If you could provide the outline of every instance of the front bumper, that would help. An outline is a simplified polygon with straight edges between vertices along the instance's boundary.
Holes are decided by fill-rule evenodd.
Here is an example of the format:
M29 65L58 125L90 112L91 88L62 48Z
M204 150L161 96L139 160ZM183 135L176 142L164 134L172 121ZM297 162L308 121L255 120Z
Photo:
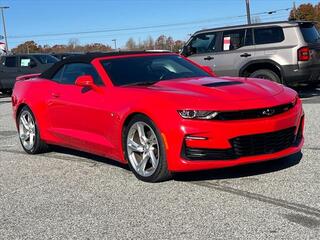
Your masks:
M281 158L299 152L303 145L304 140L303 137L304 119L301 100L297 105L287 112L271 117L256 119L239 120L229 121L210 121L182 120L179 134L172 135L173 130L165 136L168 143L167 156L169 170L176 172L202 170L229 167L239 165ZM257 149L243 149L243 142L250 141L249 147ZM261 137L266 143L262 144L258 142ZM192 136L197 137L194 139L186 138L186 136ZM257 136L257 138L245 138L248 136ZM238 139L238 143L233 141Z

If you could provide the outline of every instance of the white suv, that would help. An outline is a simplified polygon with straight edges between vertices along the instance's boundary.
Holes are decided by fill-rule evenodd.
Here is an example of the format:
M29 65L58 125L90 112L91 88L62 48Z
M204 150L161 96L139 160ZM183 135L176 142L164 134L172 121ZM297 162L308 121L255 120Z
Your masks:
M230 76L237 76L268 79L288 85L292 85L303 82L315 85L319 83L320 71L320 35L313 22L301 21L286 21L284 22L274 22L209 29L199 31L193 34L182 50L182 55L186 56L192 60L202 65L210 66L215 71L217 75Z

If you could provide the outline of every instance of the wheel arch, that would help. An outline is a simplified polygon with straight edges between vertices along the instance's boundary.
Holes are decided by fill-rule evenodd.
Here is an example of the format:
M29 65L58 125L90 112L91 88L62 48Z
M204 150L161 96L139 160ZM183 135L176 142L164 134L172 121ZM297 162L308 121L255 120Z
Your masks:
M30 108L29 109L33 115L35 119L36 123L40 133L40 137L43 139L45 139L46 133L42 130L45 129L46 124L45 123L41 118L36 110L37 108L37 106L31 105L29 101L29 103L27 103L23 101L21 103L20 102L16 108L15 115L15 117L14 115L17 128L18 130L18 119L19 115L24 107Z
M134 112L133 112L127 115L124 120L122 125L121 132L121 138L122 138L125 131L129 123L134 117L138 115L142 115L148 118L152 121L154 122L151 117L146 114L141 112L136 111Z
M32 111L29 105L25 103L21 103L17 108L15 117L16 123L18 119L20 113L24 107L27 107Z
M249 62L242 67L239 72L239 76L243 77L247 77L252 73L257 70L263 69L267 69L271 70L276 73L282 82L284 82L284 71L282 67L276 62L272 60L254 60Z
M121 154L124 161L127 162L126 157L125 159L125 155L124 137L125 131L128 126L128 125L133 118L138 115L142 115L152 120L147 114L137 111L136 111L129 113L124 119L123 123L121 125L121 134L120 138L121 144Z

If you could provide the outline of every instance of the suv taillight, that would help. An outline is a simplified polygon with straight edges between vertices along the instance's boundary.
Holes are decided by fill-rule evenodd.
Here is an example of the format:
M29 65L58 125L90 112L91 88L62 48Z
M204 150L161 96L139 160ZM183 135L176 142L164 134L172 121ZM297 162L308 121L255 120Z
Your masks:
M299 49L298 50L298 61L306 61L310 60L310 51L309 47L303 47Z

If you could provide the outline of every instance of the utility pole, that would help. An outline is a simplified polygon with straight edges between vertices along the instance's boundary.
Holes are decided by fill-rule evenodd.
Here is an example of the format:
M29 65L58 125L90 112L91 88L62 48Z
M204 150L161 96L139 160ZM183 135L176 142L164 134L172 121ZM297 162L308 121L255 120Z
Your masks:
M113 43L114 41L114 47L116 51L117 49L117 42L116 44L117 40L118 39L112 39Z
M251 24L251 20L250 7L250 0L246 0L246 5L247 19L247 23L250 24Z
M294 0L293 2L293 15L295 21L296 19L296 5Z
M0 6L2 18L3 27L5 42L5 46L6 54L8 54L8 45L7 36L6 29L5 20L4 13L4 9L8 9L10 7L4 6Z

